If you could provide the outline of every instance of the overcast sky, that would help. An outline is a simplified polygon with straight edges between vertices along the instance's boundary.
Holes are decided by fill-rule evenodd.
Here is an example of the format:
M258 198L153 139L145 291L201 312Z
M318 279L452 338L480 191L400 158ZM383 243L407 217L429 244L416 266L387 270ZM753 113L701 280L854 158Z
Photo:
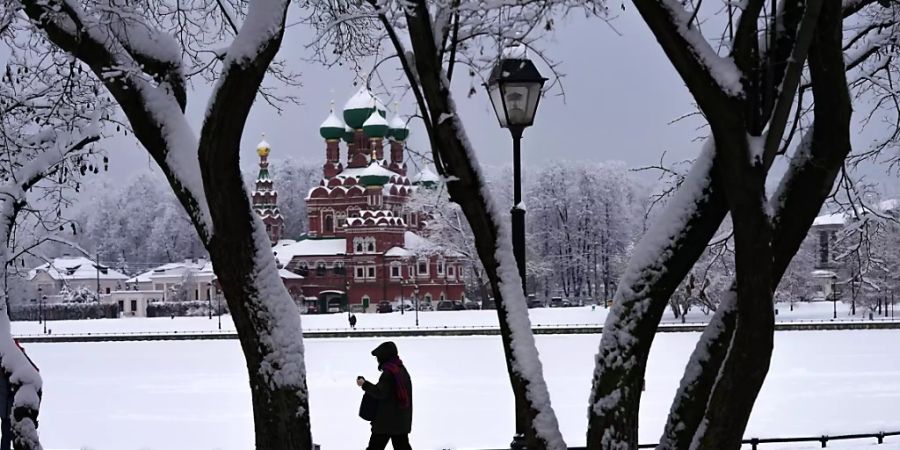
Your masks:
M536 168L554 160L600 161L619 160L632 167L656 163L664 151L669 162L695 157L701 147L694 139L707 133L698 119L670 123L673 119L693 111L690 96L636 11L629 7L627 11L621 11L613 23L621 36L601 21L570 18L558 23L557 28L543 44L547 54L560 63L558 70L564 74L565 99L556 90L541 101L534 126L525 131L523 142L523 167ZM330 101L335 100L338 111L357 88L353 84L356 75L344 66L327 67L301 60L310 53L304 46L312 39L312 33L301 25L288 30L279 56L288 60L301 75L302 87L289 89L303 103L287 106L281 115L263 101L258 101L251 113L243 138L242 161L245 168L254 167L257 160L255 148L263 132L271 146L273 159L289 157L319 161L324 159L324 143L318 134L318 127L328 114ZM482 164L507 165L511 157L511 141L508 131L500 128L483 87L479 86L475 95L467 99L470 81L464 72L454 78L453 86L461 117ZM118 137L105 141L110 157L110 170L101 180L116 182L156 168L143 149L133 139ZM209 96L209 86L195 85L188 101L188 114L197 131ZM413 121L409 145L416 149L428 150L422 124ZM864 134L856 134L855 147L860 148L873 137L871 129ZM885 190L896 194L896 177L886 177L873 170L888 185ZM401 114L408 115L414 111L413 104L406 102L399 107Z

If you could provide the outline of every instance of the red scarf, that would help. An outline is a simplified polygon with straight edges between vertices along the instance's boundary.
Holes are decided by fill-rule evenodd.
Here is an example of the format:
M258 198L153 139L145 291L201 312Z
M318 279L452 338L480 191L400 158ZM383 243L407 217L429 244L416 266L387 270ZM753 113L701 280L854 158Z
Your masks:
M408 408L410 404L409 394L404 383L402 382L401 371L403 364L399 357L396 356L382 363L382 369L390 373L395 381L397 399L400 407L403 408Z

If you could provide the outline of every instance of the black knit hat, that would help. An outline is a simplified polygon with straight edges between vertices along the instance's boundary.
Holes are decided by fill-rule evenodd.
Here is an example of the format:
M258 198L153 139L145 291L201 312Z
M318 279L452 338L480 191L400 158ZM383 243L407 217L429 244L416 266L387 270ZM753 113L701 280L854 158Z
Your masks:
M386 341L374 349L371 353L374 357L375 356L379 363L386 361L394 357L398 356L398 351L396 345L390 341Z

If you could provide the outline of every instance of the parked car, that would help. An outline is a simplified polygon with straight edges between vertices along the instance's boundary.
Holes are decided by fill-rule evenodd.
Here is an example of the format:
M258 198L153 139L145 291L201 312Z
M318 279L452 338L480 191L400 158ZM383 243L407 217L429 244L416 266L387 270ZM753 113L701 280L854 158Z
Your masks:
M550 307L568 307L575 306L574 303L570 302L568 299L564 299L560 297L553 297L550 301Z
M477 310L481 309L481 307L477 302L471 301L465 301L464 304L464 308L467 310Z
M530 308L545 307L546 305L543 300L539 299L537 299L533 294L528 296L527 301L527 307Z
M378 303L376 311L378 313L389 313L393 312L393 307L390 302L384 301L382 301Z
M462 301L458 300L454 300L453 302L452 300L453 306L453 310L459 311L460 310L465 310L466 308Z
M448 300L442 300L444 301L439 301L437 304L436 310L439 311L451 311L455 310L453 302Z
M415 309L414 304L412 300L407 299L402 301L398 301L391 303L393 310L400 311L412 311Z
M419 311L434 311L434 307L432 303L430 302L420 302L419 305Z
M492 298L488 298L488 299L483 301L482 304L482 309L496 309L496 303L494 299Z

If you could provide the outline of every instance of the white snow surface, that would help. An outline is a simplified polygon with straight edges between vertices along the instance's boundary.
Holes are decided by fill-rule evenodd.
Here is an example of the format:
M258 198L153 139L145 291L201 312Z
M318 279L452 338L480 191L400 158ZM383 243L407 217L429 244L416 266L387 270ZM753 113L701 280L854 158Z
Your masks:
M223 70L227 70L229 65L234 64L242 66L255 60L262 48L283 31L286 13L289 2L288 0L255 0L249 4L246 20L240 27L240 31L229 48L223 63ZM211 98L216 98L214 94Z
M379 100L363 85L344 105L344 110L357 109L362 109L375 108L380 111L385 111L386 109L383 103Z
M719 56L695 25L689 28L689 23L692 13L686 10L678 0L662 0L661 4L668 10L680 35L690 44L692 52L697 56L701 63L705 65L711 75L716 81L721 89L729 95L738 96L743 94L743 87L741 83L742 74L730 57Z
M307 239L290 243L283 245L277 245L273 250L279 263L283 266L287 265L294 256L332 256L346 253L346 238L336 238L334 239Z
M320 126L320 128L337 128L346 129L346 124L336 116L332 110L328 117L324 120Z
M375 126L379 125L388 126L388 123L384 117L383 118L377 110L372 112L372 113L363 124L364 127L369 126Z
M408 127L405 120L401 119L399 115L394 115L389 124L390 129L396 129L400 130L404 129L408 129Z
M211 319L204 317L148 318L131 317L116 319L72 320L47 322L53 335L70 334L137 333L195 332L211 332L217 330L217 321L215 316ZM838 322L857 322L866 320L867 316L858 309L856 316L851 316L850 304L823 302L795 302L791 311L788 303L777 303L777 322L832 322L833 308L837 308ZM565 308L536 308L528 310L533 327L581 326L598 326L603 324L609 311L601 306L592 311L590 306ZM418 315L421 328L498 328L497 315L495 310L467 310L463 311L421 311ZM415 328L415 314L357 314L359 329ZM303 316L304 331L348 329L347 317L343 314L314 314ZM43 326L36 321L17 321L12 323L12 330L15 336L40 335ZM705 324L712 318L712 314L705 314L693 308L687 315L686 324ZM662 324L681 324L680 320L673 316L670 309L665 309ZM229 315L222 315L223 331L234 331L234 326ZM900 311L895 319L900 322Z
M296 391L298 396L303 397L307 396L306 387L303 338L300 313L287 291L279 274L275 259L270 250L270 241L260 218L256 217L253 222L253 230L256 251L255 260L255 272L250 274L250 280L256 288L258 305L249 307L259 316L256 320L268 325L267 333L259 333L260 346L264 349L260 372L268 381L272 389L291 389ZM305 415L308 411L298 410L297 415Z
M120 280L124 281L128 279L128 276L113 269L104 267L105 271L98 271L95 262L85 257L79 257L63 256L52 260L29 271L27 279L31 280L40 272L46 272L53 280L82 280L89 279Z
M238 341L179 341L107 343L27 344L27 350L41 369L45 385L40 431L48 449L131 450L245 450L253 447L253 423L246 368ZM896 406L900 388L900 331L826 331L820 332L778 332L771 369L748 426L747 437L816 436L826 434L894 431L900 422ZM478 449L507 447L514 429L512 398L499 337L394 338L413 379L415 405L411 443L415 449ZM327 450L360 449L368 441L369 425L356 416L361 393L353 381L358 374L373 379L377 376L376 363L369 353L382 339L315 339L306 343L311 418L315 442ZM537 336L536 341L544 359L546 376L565 438L574 446L584 445L587 422L583 409L590 385L596 336ZM650 356L640 414L640 442L653 443L659 437L683 368L700 333L668 333L657 336ZM900 448L900 438L895 437L876 447L873 440L829 443L828 448L890 450ZM760 450L819 448L817 443L764 447Z

